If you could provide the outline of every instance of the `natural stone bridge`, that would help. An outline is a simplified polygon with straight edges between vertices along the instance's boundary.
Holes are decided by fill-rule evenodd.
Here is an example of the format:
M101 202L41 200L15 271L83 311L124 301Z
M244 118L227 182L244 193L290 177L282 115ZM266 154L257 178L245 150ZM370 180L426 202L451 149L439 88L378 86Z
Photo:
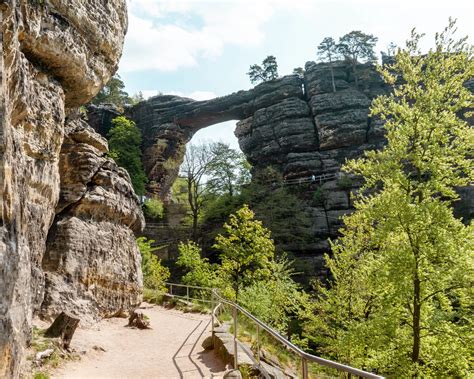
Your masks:
M333 92L328 65L308 62L304 78L292 75L261 84L250 90L237 92L227 96L205 101L195 101L191 99L167 95L156 96L135 106L130 112L130 116L134 119L144 136L144 166L150 182L149 191L165 198L176 177L185 152L185 145L197 131L208 126L230 120L238 120L235 133L239 140L240 147L254 167L277 166L285 176L295 176L313 173L321 174L338 169L342 156L346 157L352 153L344 150L364 149L368 147L362 145L381 141L377 126L368 117L368 109L372 98L385 91L385 87L372 66L360 64L359 71L366 79L360 87L356 88L350 67L341 62L334 67L337 92Z

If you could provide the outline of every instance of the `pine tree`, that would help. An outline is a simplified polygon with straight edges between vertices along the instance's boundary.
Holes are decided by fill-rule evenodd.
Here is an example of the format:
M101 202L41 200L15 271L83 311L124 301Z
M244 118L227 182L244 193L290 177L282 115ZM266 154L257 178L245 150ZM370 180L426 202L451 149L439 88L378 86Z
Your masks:
M352 66L356 87L358 84L358 78L356 68L359 60L369 62L375 62L376 59L374 49L376 43L378 38L370 34L366 34L360 31L352 31L339 39L339 43L337 46L339 52Z
M328 62L330 69L332 82L333 92L336 92L335 80L334 77L333 62L338 59L340 55L339 52L338 46L334 40L334 39L330 37L326 37L320 44L317 49L318 50L317 54L322 62Z
M455 187L469 185L474 179L474 131L461 116L466 110L474 108L473 95L463 84L474 76L473 48L463 39L455 41L450 36L456 30L451 22L444 32L436 35L435 48L422 56L418 47L421 36L413 31L405 50L399 50L392 65L380 70L387 83L394 86L392 94L379 97L372 103L371 114L385 121L387 145L383 150L367 152L363 158L348 163L345 169L364 178L365 182L355 203L356 212L344 219L345 225L340 239L332 244L333 257L325 257L332 276L330 289L321 288L313 321L307 325L307 332L327 355L346 363L396 377L467 377L472 370L473 336L473 320L472 316L474 277L473 263L474 229L472 223L468 226L453 216L452 203L458 199Z

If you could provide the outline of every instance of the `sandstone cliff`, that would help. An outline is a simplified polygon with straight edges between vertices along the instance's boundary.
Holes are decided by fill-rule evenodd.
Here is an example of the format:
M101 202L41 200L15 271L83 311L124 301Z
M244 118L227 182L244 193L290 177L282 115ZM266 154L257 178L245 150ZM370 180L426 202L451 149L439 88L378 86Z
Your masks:
M127 25L125 0L108 1L50 0L41 1L11 0L0 4L2 51L0 64L1 82L0 94L2 122L0 135L0 377L18 377L25 347L30 339L32 314L40 310L45 294L44 266L47 272L46 300L41 311L51 315L69 305L69 296L74 302L84 297L88 302L92 293L103 304L87 305L92 315L105 314L138 301L138 289L140 285L139 259L131 229L140 229L142 217L126 175L103 156L107 145L77 120L65 127L66 117L72 114L74 108L89 101L116 70ZM116 261L120 265L128 265L126 269L116 267L102 268ZM71 175L72 161L81 166ZM61 298L61 290L68 291L68 299ZM75 303L73 309L81 310Z
M238 120L235 132L242 150L256 171L271 166L279 171L286 180L281 184L296 189L311 222L304 234L310 237L303 243L285 243L281 248L294 254L298 265L297 271L303 272L306 279L319 273L324 274L323 253L329 250L328 237L337 237L343 215L352 211L351 194L360 185L355 178L341 177L340 169L346 160L360 156L365 150L381 148L385 142L381 120L369 118L369 108L373 98L390 90L385 84L372 65L362 63L356 67L357 81L351 66L343 62L334 63L333 67L336 91L333 91L330 66L308 62L305 67L304 78L292 75L261 84L248 91L240 91L224 97L203 101L164 95L154 97L137 105L129 113L144 134L144 166L151 183L148 190L165 198L182 162L186 144L199 129L217 123L230 120ZM464 200L456 206L457 212L469 220L474 209L472 205L473 191L472 187L461 190ZM317 178L313 183L310 179L313 175Z

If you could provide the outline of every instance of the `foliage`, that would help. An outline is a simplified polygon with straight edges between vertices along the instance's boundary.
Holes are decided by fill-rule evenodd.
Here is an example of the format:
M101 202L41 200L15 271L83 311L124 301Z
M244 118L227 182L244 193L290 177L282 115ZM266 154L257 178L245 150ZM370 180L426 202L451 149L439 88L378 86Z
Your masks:
M366 34L360 31L352 31L339 39L339 43L337 46L339 53L346 59L355 65L359 60L373 62L376 60L374 48L378 38L370 34Z
M301 67L298 67L293 69L293 73L294 75L298 75L299 78L303 79L304 77L305 70Z
M290 262L285 257L275 260L274 255L275 249L268 230L258 221L254 219L254 213L246 205L230 216L229 220L224 226L225 234L217 236L215 246L220 252L220 264L211 264L207 258L202 258L201 248L193 242L181 243L179 247L179 257L176 264L186 269L186 273L182 278L183 283L207 287L218 288L224 296L237 300L254 314L282 332L287 332L290 321L299 315L306 305L307 297L292 279L294 273Z
M204 194L205 192L204 180L214 157L212 151L211 144L204 143L200 145L194 145L192 144L187 147L184 161L180 168L181 174L186 178L188 202L192 217L192 235L194 240L197 240L198 235L198 222L202 209L205 198Z
M254 173L252 181L248 186L244 187L242 197L244 202L249 203L257 216L263 223L265 227L271 230L274 240L280 245L290 244L294 246L298 244L307 242L312 236L309 231L311 221L308 215L305 203L293 193L288 186L283 185L283 179L280 173L271 167L266 168ZM288 228L288 220L292 220L292 227Z
M340 239L332 244L334 257L325 257L333 278L330 288L318 287L319 295L312 320L306 327L306 333L328 357L394 377L467 377L472 370L473 342L473 266L474 226L464 224L453 216L451 204L459 198L454 188L467 185L474 180L473 160L474 130L458 116L473 106L474 95L462 85L474 75L473 49L465 43L465 39L453 40L454 22L443 32L436 35L436 47L426 55L421 55L418 46L421 36L413 31L405 50L399 50L392 65L380 70L386 82L394 86L393 94L378 97L372 104L371 114L385 121L387 145L383 150L366 152L363 158L349 162L345 169L364 178L365 182L355 204L356 212L344 218L345 225Z
M250 165L246 160L244 155L240 152L231 148L228 144L220 142L211 145L211 149L212 159L209 164L207 172L209 178L206 184L207 191L216 194L227 194L231 197L240 191L242 186L250 182Z
M126 169L129 174L135 191L137 195L143 195L145 191L145 186L147 179L143 167L141 156L141 145L142 139L140 130L136 127L134 122L123 116L120 116L112 120L113 125L109 132L108 137L110 152L109 156L113 158L118 165Z
M126 104L130 104L132 102L128 94L124 89L125 85L118 74L115 74L109 81L99 92L90 103L97 105L107 103L113 104L122 109Z
M204 287L216 288L220 287L219 277L216 265L209 263L209 259L201 257L202 250L196 243L189 241L186 243L181 242L179 245L179 256L176 262L177 265L184 268L188 271L181 279L183 283Z
M164 284L168 279L170 275L168 268L162 266L160 261L154 253L157 249L152 247L154 240L149 240L145 237L138 237L137 242L142 258L142 267L144 288L163 292L167 290Z
M278 67L277 62L275 57L270 55L265 58L262 62L262 66L255 64L250 66L249 71L247 74L249 77L252 84L256 84L256 83L269 81L278 78Z
M339 39L339 44L336 46L339 52L351 65L353 69L355 84L358 85L358 75L356 69L359 60L373 63L376 59L374 51L374 48L378 38L370 34L366 34L360 31L352 31Z
M239 210L230 216L229 220L224 226L224 235L218 235L215 241L214 248L220 251L221 267L223 275L231 285L233 290L235 299L238 299L238 294L240 289L256 281L268 279L271 273L271 262L274 258L275 248L273 242L270 237L270 231L263 227L262 223L254 218L254 213L245 205Z
M340 53L339 48L335 41L332 37L325 37L322 42L318 45L317 50L317 54L319 58L322 62L328 62L330 68L333 91L336 92L336 88L335 83L333 66L332 63L340 57Z
M255 282L248 286L244 287L239 296L239 301L245 309L258 316L262 321L281 331L286 331L292 319L299 316L308 300L307 294L301 291L300 287L292 278L295 274L290 262L284 257L271 261L271 275L266 281L260 280Z
M157 220L158 219L162 219L164 215L164 206L162 201L158 198L151 198L147 200L146 200L143 205L143 210L146 216L149 218Z

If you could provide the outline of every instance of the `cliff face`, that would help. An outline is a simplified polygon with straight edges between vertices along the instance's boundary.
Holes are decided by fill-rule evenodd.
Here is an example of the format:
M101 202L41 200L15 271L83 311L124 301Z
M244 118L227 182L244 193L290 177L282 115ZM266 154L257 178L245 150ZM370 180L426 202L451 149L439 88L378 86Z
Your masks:
M90 100L116 69L127 25L125 0L109 2L94 0L49 0L45 1L11 0L0 4L2 47L0 66L1 77L0 182L0 377L17 377L22 363L24 350L29 340L33 313L40 310L45 294L44 266L48 271L47 292L43 311L52 315L65 304L55 286L62 277L62 288L70 288L76 280L85 287L74 290L77 299L87 290L105 302L108 311L137 301L137 289L140 285L139 260L131 230L139 228L143 220L126 175L103 157L106 147L103 141L85 128L65 126L66 117L74 113L74 108ZM114 268L102 272L96 267L113 263L118 255L118 262L131 266L113 278ZM89 258L97 248L99 236L103 248L122 242L116 249L113 257L101 250L98 257ZM65 162L75 155L82 166L73 179ZM100 208L103 218L97 218L91 207ZM70 264L74 255L81 272ZM88 233L78 240L77 233ZM88 179L87 170L95 173ZM119 236L115 241L112 232Z
M346 160L361 156L365 150L381 148L385 144L382 121L369 117L369 109L372 99L389 91L373 66L366 64L356 65L357 79L351 66L343 62L333 64L335 92L333 87L330 65L307 62L303 78L293 75L263 83L248 91L242 91L223 97L205 101L196 101L175 96L156 96L134 107L129 113L144 134L144 157L146 171L153 185L148 189L164 198L177 175L185 150L185 145L197 130L216 123L237 119L236 135L242 150L256 171L271 166L279 171L285 179L284 185L295 189L305 207L308 218L311 222L309 228L304 234L310 236L304 244L291 242L281 247L287 251L294 253L298 264L297 271L303 271L306 278L324 273L323 253L329 250L328 237L337 237L343 215L352 211L351 194L360 185L355 178L341 177L340 169ZM464 200L455 206L458 213L472 218L472 186L461 190Z

